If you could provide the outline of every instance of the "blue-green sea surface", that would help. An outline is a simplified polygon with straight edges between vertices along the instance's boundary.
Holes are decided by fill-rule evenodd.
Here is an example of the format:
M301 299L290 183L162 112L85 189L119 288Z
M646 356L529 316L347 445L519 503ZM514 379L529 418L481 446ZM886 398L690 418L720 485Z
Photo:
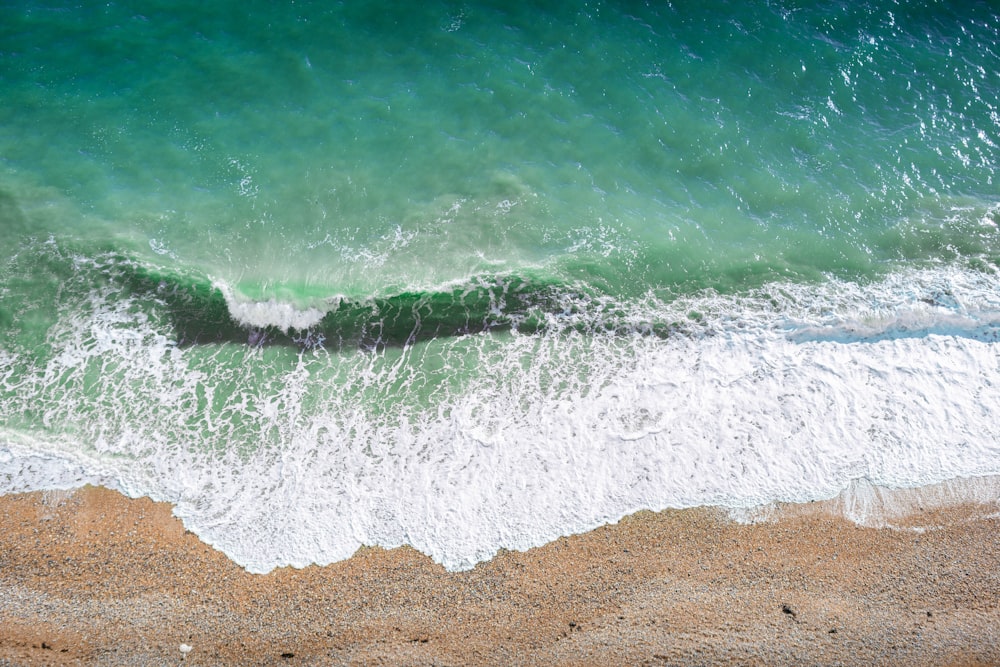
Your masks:
M412 545L452 569L468 568L502 548L523 549L642 510L715 504L737 507L829 497L859 479L901 487L1000 472L1000 272L1000 148L1000 13L992 3L814 2L680 3L220 2L13 2L0 12L0 493L99 484L172 502L187 526L252 571L346 559L361 545Z

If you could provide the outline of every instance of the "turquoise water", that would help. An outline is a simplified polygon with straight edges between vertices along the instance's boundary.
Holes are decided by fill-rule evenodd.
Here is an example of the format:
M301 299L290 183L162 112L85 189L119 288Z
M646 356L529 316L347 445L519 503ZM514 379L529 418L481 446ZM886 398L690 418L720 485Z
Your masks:
M99 483L173 502L189 527L254 571L345 558L361 544L412 544L452 568L467 567L503 548L525 548L641 509L827 498L858 478L905 486L999 471L996 333L1000 324L1000 187L995 183L1000 132L1000 14L987 3L962 6L888 3L553 3L543 6L438 2L402 7L372 3L20 3L0 6L0 278L0 492Z

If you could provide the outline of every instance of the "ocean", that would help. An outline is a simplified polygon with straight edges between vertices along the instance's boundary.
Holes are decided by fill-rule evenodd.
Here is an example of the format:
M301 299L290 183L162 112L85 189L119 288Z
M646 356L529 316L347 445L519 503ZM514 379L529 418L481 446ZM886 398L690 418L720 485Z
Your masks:
M909 487L1000 473L1000 108L1000 11L995 3L762 1L758 2L290 2L6 2L0 9L0 493L100 485L172 503L186 527L252 572L347 559L362 545L411 545L451 570L467 569L505 549L523 550L642 511L710 505L737 508L829 498L855 483Z

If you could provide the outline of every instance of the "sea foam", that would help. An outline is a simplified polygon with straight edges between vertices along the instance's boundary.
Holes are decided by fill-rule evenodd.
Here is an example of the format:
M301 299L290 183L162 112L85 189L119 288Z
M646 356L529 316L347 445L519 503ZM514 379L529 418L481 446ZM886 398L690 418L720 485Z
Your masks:
M185 526L253 572L346 559L362 545L412 545L453 571L468 568L504 549L522 550L618 519L637 510L716 505L737 508L831 498L861 479L880 486L905 487L1000 473L998 323L1000 283L994 275L952 269L909 271L866 286L837 280L812 285L774 284L735 297L709 293L668 302L651 297L629 306L637 333L587 331L572 320L587 317L583 308L556 314L540 333L497 332L435 339L378 352L272 349L227 344L179 347L136 305L98 293L51 329L49 343L62 351L36 366L12 354L0 359L6 423L30 408L43 413L47 436L4 427L0 441L0 492L99 484L173 503ZM684 321L666 337L644 334L643 321Z
M242 296L227 283L223 281L213 281L213 286L222 293L230 314L236 322L249 328L261 328L273 327L286 333L290 330L303 331L318 325L326 313L322 310L312 307L303 308L274 299L262 300L253 300Z

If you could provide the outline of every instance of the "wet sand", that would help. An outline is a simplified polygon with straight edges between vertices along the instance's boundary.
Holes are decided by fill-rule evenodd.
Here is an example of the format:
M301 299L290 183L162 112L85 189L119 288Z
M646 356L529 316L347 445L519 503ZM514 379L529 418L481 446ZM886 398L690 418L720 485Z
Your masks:
M522 553L504 553L468 572L449 573L413 549L363 549L346 562L252 576L182 527L167 505L90 487L73 492L22 494L0 498L0 665L88 664L279 665L576 665L801 664L1000 665L1000 521L995 503L979 502L922 507L918 503L893 518L898 528L863 527L845 519L835 502L774 508L763 522L744 524L718 509L641 512L618 523Z

